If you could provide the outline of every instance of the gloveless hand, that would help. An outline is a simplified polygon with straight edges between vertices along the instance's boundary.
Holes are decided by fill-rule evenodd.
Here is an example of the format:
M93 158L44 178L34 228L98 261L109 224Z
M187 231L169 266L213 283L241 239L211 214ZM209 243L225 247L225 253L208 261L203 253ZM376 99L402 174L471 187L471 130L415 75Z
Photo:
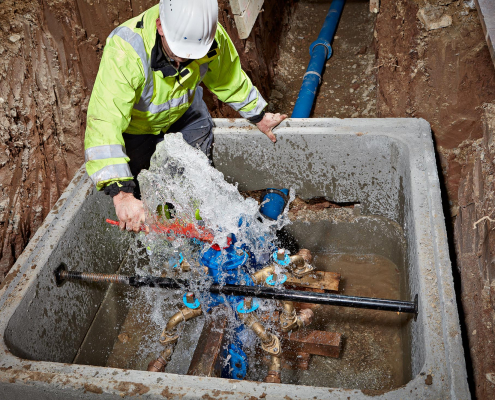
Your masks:
M113 197L113 200L116 212L119 222L119 228L122 230L126 229L131 231L138 232L140 231L141 227L145 222L145 215L143 202L135 198L133 194L131 193L120 192L119 194Z
M273 127L274 129L278 124L288 117L284 114L275 113L277 114L269 113L265 113L265 114L262 120L256 124L259 130L265 134L274 144L277 140L275 136L272 131Z

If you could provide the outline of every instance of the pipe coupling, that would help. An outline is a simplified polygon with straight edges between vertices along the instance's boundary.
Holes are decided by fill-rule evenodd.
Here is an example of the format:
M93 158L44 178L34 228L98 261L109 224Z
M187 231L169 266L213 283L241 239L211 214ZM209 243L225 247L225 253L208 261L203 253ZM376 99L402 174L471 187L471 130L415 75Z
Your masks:
M281 349L280 342L279 338L275 335L269 332L266 332L268 337L268 341L262 341L262 342L261 346L263 350L270 354L277 356L277 355L281 354Z
M265 382L268 383L281 383L280 371L275 371L269 370L265 379Z
M324 47L326 51L326 55L325 56L327 61L332 56L333 52L331 45L329 41L323 38L319 38L313 42L310 46L309 52L312 57L314 49L318 46L322 46Z
M301 278L312 273L316 269L312 265L305 260L303 256L298 254L290 257L290 273L295 277L300 279Z

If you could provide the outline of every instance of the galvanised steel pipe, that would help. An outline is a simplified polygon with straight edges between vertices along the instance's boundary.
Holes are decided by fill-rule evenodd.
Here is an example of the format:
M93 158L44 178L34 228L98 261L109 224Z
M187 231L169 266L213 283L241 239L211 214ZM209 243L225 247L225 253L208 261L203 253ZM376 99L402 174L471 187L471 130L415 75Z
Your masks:
M311 112L316 93L321 82L321 75L326 61L331 57L332 53L331 43L335 34L338 24L345 2L345 0L333 0L317 39L310 46L310 52L311 58L304 76L300 91L291 116L293 118L305 118L309 117Z
M340 295L328 293L316 293L304 291L290 290L274 287L212 284L206 289L212 293L233 296L253 297L276 300L339 306L355 308L369 309L398 312L411 313L417 316L418 310L418 297L413 301L394 300ZM131 276L91 273L87 273L75 271L68 271L66 265L62 263L55 271L55 278L58 286L62 285L67 280L116 283L137 287L153 287L165 289L185 289L189 287L189 282L185 280L150 276Z

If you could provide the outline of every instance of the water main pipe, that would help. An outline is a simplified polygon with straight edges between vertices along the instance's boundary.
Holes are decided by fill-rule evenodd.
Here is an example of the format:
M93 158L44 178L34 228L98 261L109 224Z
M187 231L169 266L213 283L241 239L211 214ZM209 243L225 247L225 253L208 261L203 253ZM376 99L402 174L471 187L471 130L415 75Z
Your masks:
M337 26L346 0L333 0L317 39L310 46L310 51L311 58L304 76L297 100L292 113L291 118L305 118L309 117L311 112L316 93L321 82L321 75L325 64L332 54L332 50L331 43L335 34Z
M233 296L253 297L276 300L318 304L398 312L413 313L416 319L418 311L418 296L416 295L414 301L406 301L339 295L327 293L317 293L302 291L281 289L273 287L235 285L226 285L212 284L207 290L212 293ZM66 265L62 263L54 272L57 285L60 286L68 280L95 282L104 282L124 284L135 287L154 287L166 289L183 289L189 287L189 282L185 280L150 276L129 276L110 274L86 273L75 271L68 271Z

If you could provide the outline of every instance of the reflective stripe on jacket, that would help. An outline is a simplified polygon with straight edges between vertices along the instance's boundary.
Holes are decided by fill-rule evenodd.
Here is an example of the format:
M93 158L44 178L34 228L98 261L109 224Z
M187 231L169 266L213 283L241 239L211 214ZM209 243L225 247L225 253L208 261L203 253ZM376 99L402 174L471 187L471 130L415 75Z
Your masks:
M249 118L259 115L267 104L241 67L237 51L223 27L219 23L213 46L205 57L183 63L181 68L172 75L164 76L163 70L151 66L152 51L157 43L156 19L159 15L158 4L116 28L107 39L99 69L89 103L85 139L85 159L87 172L99 190L111 182L130 180L132 176L128 163L129 159L126 154L122 133L137 134L156 134L167 131L170 126L182 116L192 103L196 89L202 81L223 102L227 103L245 118Z

